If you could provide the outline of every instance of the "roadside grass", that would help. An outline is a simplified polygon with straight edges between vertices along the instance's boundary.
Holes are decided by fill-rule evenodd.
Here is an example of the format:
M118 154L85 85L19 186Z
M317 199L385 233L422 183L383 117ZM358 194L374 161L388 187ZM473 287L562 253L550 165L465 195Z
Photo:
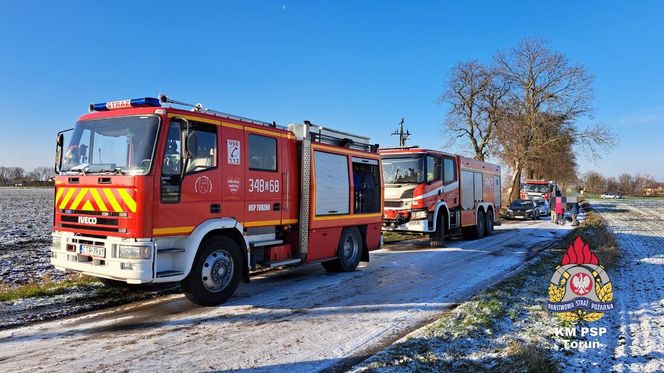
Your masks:
M568 247L579 234L598 255L603 265L614 265L618 255L618 249L612 234L601 217L590 210L590 206L584 202L584 207L587 211L586 221L540 254L529 264L515 274L446 312L436 321L412 333L383 351L371 357L352 369L357 372L409 371L512 372L556 372L564 369L564 362L559 362L556 352L568 337L556 337L552 328L571 325L546 312L548 282Z
M45 296L50 296L62 294L74 288L78 288L82 287L98 285L100 280L87 276L80 276L77 278L67 279L59 282L55 282L48 276L44 276L40 282L35 281L20 285L16 287L11 287L6 284L0 284L0 301L11 301L23 298L27 298Z
M414 238L416 236L397 233L398 232L392 232L386 231L388 232L383 232L383 242L386 243L391 243L405 240Z

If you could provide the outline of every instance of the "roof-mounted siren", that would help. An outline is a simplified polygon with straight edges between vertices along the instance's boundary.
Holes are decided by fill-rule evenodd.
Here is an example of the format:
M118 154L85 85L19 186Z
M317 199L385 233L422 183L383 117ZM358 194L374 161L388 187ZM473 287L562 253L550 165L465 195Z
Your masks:
M190 107L192 108L191 111L197 112L206 111L209 109L205 109L201 103L191 104L174 100L173 100L169 98L165 95L160 93L159 97L159 101L163 104L171 104Z
M94 103L89 105L89 112L100 111L105 111L123 109L135 107L160 107L160 100L156 98L150 97L146 97L144 98L128 99L122 100L112 101L100 103Z

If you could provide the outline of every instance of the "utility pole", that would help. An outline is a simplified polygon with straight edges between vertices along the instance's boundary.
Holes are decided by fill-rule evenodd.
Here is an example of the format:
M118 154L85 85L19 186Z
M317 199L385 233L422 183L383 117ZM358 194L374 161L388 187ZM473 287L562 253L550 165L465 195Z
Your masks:
M404 133L404 119L403 117L399 123L400 125L400 130L396 130L390 135L398 135L399 137L399 146L401 147L405 147L406 145L406 141L411 134L407 129Z

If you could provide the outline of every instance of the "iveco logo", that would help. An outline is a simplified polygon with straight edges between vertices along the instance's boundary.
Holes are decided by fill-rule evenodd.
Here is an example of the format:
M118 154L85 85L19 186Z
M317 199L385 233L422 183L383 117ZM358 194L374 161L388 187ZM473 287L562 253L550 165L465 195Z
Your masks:
M79 216L78 219L78 223L81 224L87 224L96 225L97 223L97 218L95 217L87 217Z

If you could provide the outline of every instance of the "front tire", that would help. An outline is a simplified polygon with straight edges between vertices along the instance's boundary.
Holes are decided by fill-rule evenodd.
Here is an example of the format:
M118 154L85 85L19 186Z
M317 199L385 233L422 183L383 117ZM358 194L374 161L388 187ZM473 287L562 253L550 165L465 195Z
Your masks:
M443 247L444 242L445 229L444 224L445 220L440 212L436 224L436 230L430 234L430 247Z
M322 262L323 267L330 272L351 272L355 270L359 263L362 253L362 238L359 231L356 227L348 227L343 230L339 241L337 253L337 258L333 260Z
M490 210L486 213L485 220L485 228L484 233L485 231L485 236L489 236L493 234L494 230L494 214L492 210Z
M478 210L475 229L474 234L475 238L480 238L484 237L485 229L485 214L481 211Z
M203 306L215 306L224 302L234 294L242 276L242 258L240 249L237 243L228 237L218 236L207 239L200 245L195 259L189 274L181 283L183 291L188 299L194 303Z

